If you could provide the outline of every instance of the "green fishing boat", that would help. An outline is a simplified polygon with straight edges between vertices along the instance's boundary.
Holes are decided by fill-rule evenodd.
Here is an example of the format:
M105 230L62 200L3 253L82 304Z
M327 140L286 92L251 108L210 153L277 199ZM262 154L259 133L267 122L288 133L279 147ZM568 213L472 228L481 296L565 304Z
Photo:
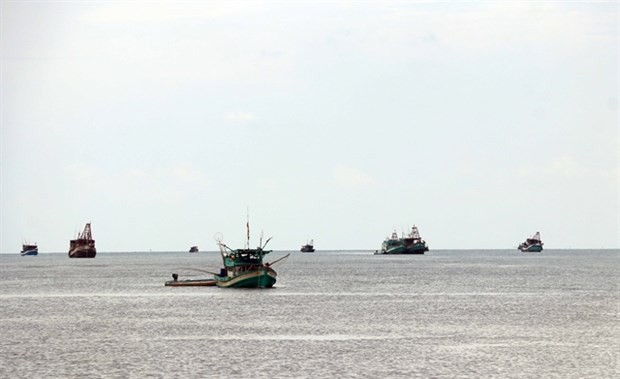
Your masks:
M272 288L276 282L277 273L271 266L275 263L289 256L289 254L271 263L263 263L263 258L273 251L264 249L271 238L269 238L263 245L262 237L258 247L253 249L249 248L249 222L247 225L247 240L246 247L242 249L232 249L221 242L221 239L216 238L217 243L221 253L224 267L220 269L219 275L214 275L215 282L218 287L227 288Z
M526 241L522 243L518 246L518 249L523 252L542 252L543 248L543 242L541 241L540 234L541 233L537 232L531 237L526 239Z
M385 239L382 244L381 249L375 252L376 255L389 254L424 254L429 249L424 240L420 236L418 228L414 225L410 233L406 236L398 237L398 236L395 230L390 237Z

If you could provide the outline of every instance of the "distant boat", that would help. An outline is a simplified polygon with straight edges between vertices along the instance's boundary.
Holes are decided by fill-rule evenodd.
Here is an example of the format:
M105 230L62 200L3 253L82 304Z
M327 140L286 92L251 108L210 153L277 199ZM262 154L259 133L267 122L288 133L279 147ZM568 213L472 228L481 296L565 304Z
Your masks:
M32 244L31 244L26 243L22 244L22 251L20 252L21 256L34 256L38 255L38 247L36 243Z
M518 246L518 249L523 252L542 252L543 248L543 242L541 241L540 234L541 233L537 232L531 237L526 239L526 241L522 243Z
M310 240L310 241L301 247L300 251L306 253L315 252L314 246L313 244L313 240Z
M215 286L216 284L215 279L198 279L178 280L178 275L173 273L172 276L173 280L165 282L165 286L181 287L182 286Z
M287 257L287 255L271 263L263 263L263 258L273 251L264 249L271 238L269 238L263 245L261 240L258 247L254 249L249 248L249 221L247 224L247 240L245 248L241 249L231 249L219 240L217 240L224 266L220 271L219 275L214 275L217 287L228 288L271 288L276 282L277 272L270 266L278 261Z
M425 242L421 237L418 228L414 225L410 233L406 236L398 237L398 236L395 230L390 237L385 239L382 244L381 250L374 252L378 255L385 254L423 254L427 251L430 251Z
M189 251L190 253L194 253L199 252L199 250L198 246L192 246Z
M70 241L70 248L68 254L70 258L94 258L96 255L95 240L92 239L91 224L87 223L82 233L78 235L76 239Z

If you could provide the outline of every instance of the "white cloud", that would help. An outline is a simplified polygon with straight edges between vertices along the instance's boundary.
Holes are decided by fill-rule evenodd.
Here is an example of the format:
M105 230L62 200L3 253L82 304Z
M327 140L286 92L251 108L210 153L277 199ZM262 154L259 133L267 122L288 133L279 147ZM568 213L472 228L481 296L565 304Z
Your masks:
M585 172L574 160L571 156L562 156L554 159L547 168L547 170L550 174L554 174L567 177L571 177L582 176Z
M389 5L378 9L361 24L359 19L343 19L341 29L332 29L331 37L343 46L356 49L368 57L380 60L391 59L432 59L445 56L478 57L482 54L493 54L499 51L514 50L518 52L539 49L548 52L567 52L577 55L590 48L594 39L615 39L613 31L595 33L602 18L607 20L603 24L614 24L615 10L611 7L609 12L590 10L579 10L561 3L504 1L476 3L459 6L440 4L429 6ZM346 34L337 31L347 29Z
M240 123L251 122L255 120L256 120L256 115L250 112L247 112L240 111L236 112L229 112L224 115L224 119L231 122L242 122Z
M135 203L144 204L177 203L188 199L195 193L204 190L210 182L206 174L200 170L188 164L181 164L153 169L127 168L118 172L114 171L105 171L92 166L79 164L68 166L65 171L68 182L72 183L69 188L76 188L80 190L79 196L88 198L94 196L111 203Z
M237 15L241 13L251 13L265 6L258 3L246 2L215 1L201 2L173 2L160 1L147 3L139 2L114 2L101 5L86 13L81 17L86 21L104 24L115 23L132 23L139 22L144 23L175 22L186 22L193 19L210 19L223 18Z
M348 189L365 189L374 187L376 184L376 180L371 176L360 169L345 165L340 164L333 167L332 172L332 180L337 186L344 187Z
M618 181L618 173L617 168L609 167L604 167L590 168L588 165L581 163L572 156L568 155L563 155L552 158L535 167L529 166L524 166L517 169L517 175L523 178L531 178L543 176L560 177L571 179L583 179L581 180L596 178L610 179Z

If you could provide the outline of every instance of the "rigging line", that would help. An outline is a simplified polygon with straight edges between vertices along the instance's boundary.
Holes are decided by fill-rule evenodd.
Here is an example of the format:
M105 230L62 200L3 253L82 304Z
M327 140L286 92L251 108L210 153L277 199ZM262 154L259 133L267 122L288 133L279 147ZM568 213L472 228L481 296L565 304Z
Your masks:
M190 270L198 271L200 272L207 273L215 275L219 275L219 273L217 273L206 270L199 269L195 268L183 267L179 267L179 269Z
M270 265L270 266L288 257L289 255L290 257L290 253L288 253L288 254L268 264Z

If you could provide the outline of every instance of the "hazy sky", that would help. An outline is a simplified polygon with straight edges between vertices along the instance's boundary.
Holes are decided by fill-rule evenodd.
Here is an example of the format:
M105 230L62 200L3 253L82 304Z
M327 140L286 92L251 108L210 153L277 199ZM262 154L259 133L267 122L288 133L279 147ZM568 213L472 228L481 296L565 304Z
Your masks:
M275 250L297 249L311 237L318 249L377 249L386 235L417 225L431 248L513 248L538 230L547 248L619 248L619 2L239 2L1 1L1 253L18 254L22 240L39 243L41 252L65 252L73 235L90 220L99 251L181 251L198 244L202 250L216 250L213 235L219 231L230 246L243 246L247 207L255 246L262 229Z

